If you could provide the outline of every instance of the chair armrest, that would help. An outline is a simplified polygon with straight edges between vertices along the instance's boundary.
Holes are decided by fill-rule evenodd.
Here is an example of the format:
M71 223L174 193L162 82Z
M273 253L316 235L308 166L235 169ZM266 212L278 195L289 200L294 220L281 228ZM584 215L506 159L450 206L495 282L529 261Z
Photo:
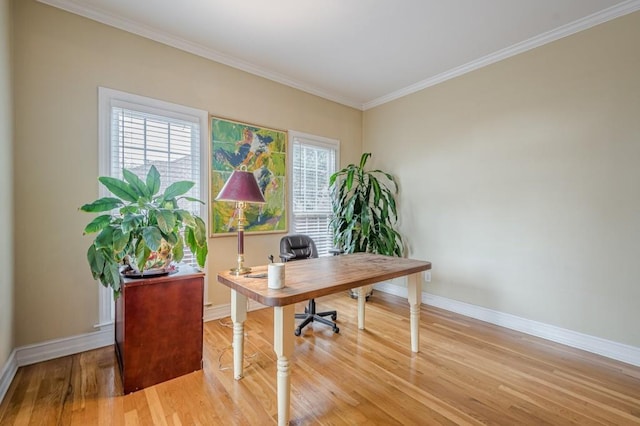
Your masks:
M294 254L290 253L280 253L279 257L280 257L283 262L286 262L296 257Z

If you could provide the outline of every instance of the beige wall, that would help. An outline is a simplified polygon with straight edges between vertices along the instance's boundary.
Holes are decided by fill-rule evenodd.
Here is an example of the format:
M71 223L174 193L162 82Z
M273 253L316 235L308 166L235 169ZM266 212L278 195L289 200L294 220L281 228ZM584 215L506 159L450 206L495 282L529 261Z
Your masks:
M372 164L397 174L401 187L401 227L408 240L410 256L434 262L433 282L423 287L432 293L640 347L639 313L636 306L640 293L634 268L640 249L640 141L639 59L635 42L640 38L640 13L635 13L390 103L364 113L364 150L373 152ZM15 306L11 304L12 267L0 269L0 366L12 347L90 331L97 318L97 288L84 261L90 239L80 236L89 216L78 212L76 207L97 197L97 86L104 86L207 110L215 115L340 139L342 164L357 161L362 150L363 113L29 0L13 1L15 141L11 154L11 122L1 113L0 162L14 155L15 228ZM234 265L236 238L211 238L208 265L211 303L228 303L228 291L215 282L215 272ZM259 264L277 249L278 235L249 236L246 242L247 264ZM1 168L0 195L10 202L0 204L0 220L10 224L11 182L10 166ZM2 25L0 52L1 85L8 87L7 25ZM12 258L11 236L0 236L0 256ZM0 108L10 109L9 90L3 90ZM0 22L7 22L7 0L1 0ZM15 340L10 327L12 308L15 312Z
M15 93L16 119L15 170L16 234L20 236L16 243L16 346L92 331L97 319L97 286L92 280L84 257L91 238L82 237L82 229L91 216L78 212L79 206L98 196L97 117L97 86L103 86L206 110L215 115L282 129L291 129L342 140L341 160L345 162L356 161L361 151L362 112L293 89L30 0L15 1ZM209 299L215 304L229 303L228 291L215 281L215 272L232 266L235 261L236 237L210 239L210 254L208 259ZM247 236L245 247L247 264L264 264L269 253L276 253L280 235Z
M10 31L10 17L9 0L0 0L0 222L4 225L0 234L0 258L3 262L0 272L0 373L13 348L13 238L12 213L13 209L12 190L12 143L13 139L12 126L11 92Z
M640 79L640 12L629 15L365 112L364 117L364 150L373 152L374 164L397 174L401 187L402 232L407 236L410 257L433 261L433 282L423 285L426 292L640 347L640 282L637 268L640 251Z

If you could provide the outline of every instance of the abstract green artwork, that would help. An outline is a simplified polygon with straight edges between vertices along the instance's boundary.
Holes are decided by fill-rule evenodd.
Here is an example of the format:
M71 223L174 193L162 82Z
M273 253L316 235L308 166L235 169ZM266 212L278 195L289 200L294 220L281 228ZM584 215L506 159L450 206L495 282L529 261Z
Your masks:
M243 166L253 173L266 200L265 204L248 204L245 210L245 233L287 232L286 183L286 164L287 136L286 132L220 118L210 117L211 155L211 208L210 227L212 236L228 235L237 231L237 221L235 203L214 200L233 171Z

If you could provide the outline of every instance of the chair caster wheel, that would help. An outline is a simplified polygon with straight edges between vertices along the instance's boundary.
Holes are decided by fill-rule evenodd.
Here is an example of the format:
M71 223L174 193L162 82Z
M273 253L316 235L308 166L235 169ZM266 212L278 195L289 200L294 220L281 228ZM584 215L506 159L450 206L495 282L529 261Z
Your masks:
M337 314L335 314L331 316L332 321L336 321L337 317Z
M297 328L294 331L295 336L300 336L301 334L301 330Z
M338 327L334 327L333 329L334 333L339 333L339 329Z

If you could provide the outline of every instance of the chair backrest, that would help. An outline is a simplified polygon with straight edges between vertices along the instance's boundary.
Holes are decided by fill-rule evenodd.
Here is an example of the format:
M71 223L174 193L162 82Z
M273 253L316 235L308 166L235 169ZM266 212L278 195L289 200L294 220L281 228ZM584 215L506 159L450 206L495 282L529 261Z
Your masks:
M280 253L293 255L293 258L287 259L291 261L318 257L318 252L315 244L312 238L306 235L300 234L290 234L292 235L287 235L281 238L280 243Z

